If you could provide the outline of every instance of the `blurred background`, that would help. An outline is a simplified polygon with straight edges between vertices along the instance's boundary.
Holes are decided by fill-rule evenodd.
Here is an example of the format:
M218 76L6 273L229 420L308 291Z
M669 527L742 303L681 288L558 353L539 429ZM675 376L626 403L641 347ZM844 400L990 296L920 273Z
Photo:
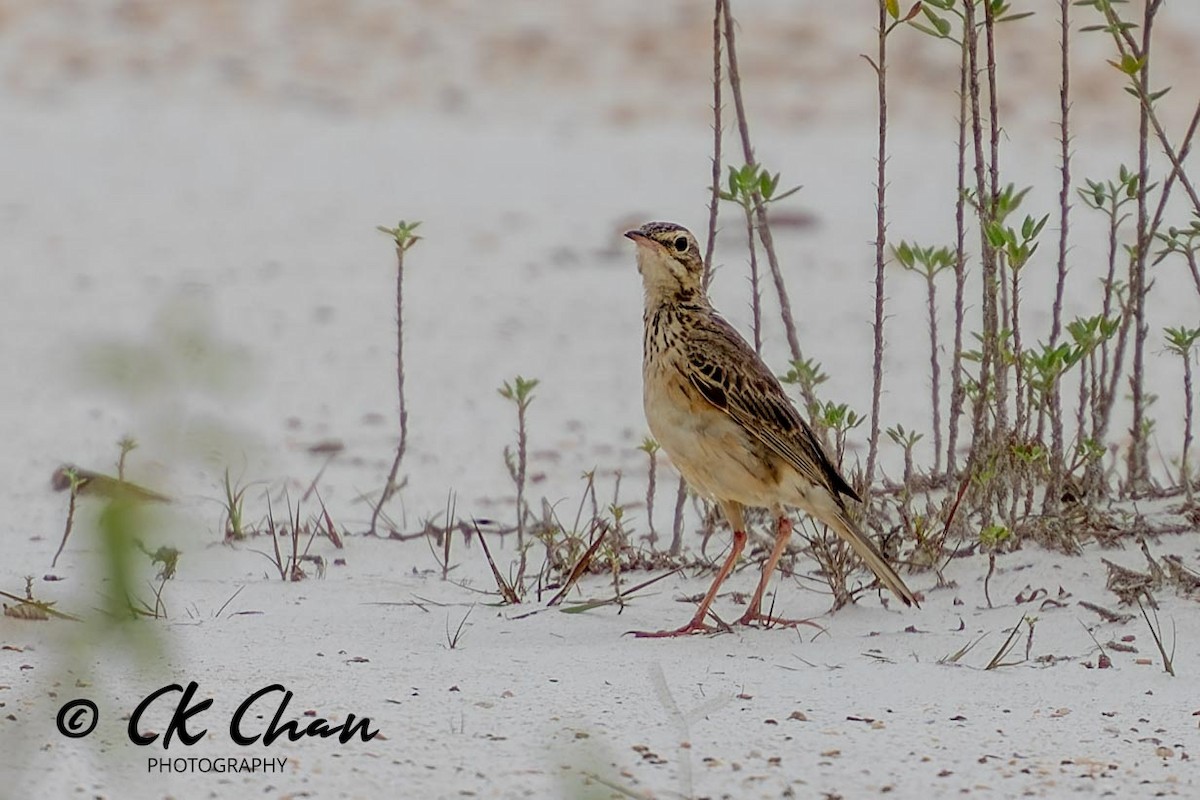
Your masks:
M534 128L540 123L630 125L708 119L712 4L690 0L643 4L627 0L601 3L512 0L481 4L463 0L168 0L5 0L0 6L3 83L8 95L55 104L92 98L267 104L336 116L433 112L470 118L519 117ZM757 99L754 118L762 124L810 124L839 119L870 119L872 74L858 55L874 51L875 4L867 1L831 4L800 0L757 0L733 6L743 40L741 66L747 90ZM1058 64L1057 3L1013 2L1009 10L1036 14L1001 31L999 41L1006 103L1041 114ZM944 104L958 58L953 45L912 32L890 39L893 87L902 99L895 108L902 116L936 98ZM1168 85L1193 73L1199 10L1189 3L1166 4L1158 28L1156 73ZM1097 114L1094 102L1118 97L1104 63L1110 44L1103 35L1089 34L1074 41L1074 92L1084 118ZM1073 28L1096 23L1095 10L1075 7ZM1122 11L1130 19L1141 13L1137 1Z
M531 448L549 496L574 495L583 468L641 470L640 289L622 230L653 217L705 226L711 150L711 4L696 2L468 2L464 0L1 0L0 5L0 239L3 411L0 480L49 522L60 510L45 500L45 480L62 460L104 465L127 432L144 446L129 468L154 474L162 488L194 496L216 496L221 472L304 483L319 466L306 449L329 438L347 446L325 477L332 500L349 504L347 525L366 519L360 496L381 486L395 439L393 254L374 226L419 218L425 239L409 254L406 312L411 429L406 506L419 515L441 509L449 486L483 505L510 490L501 455L516 422L494 389L517 374L543 379L532 411ZM830 372L829 398L869 409L876 78L861 54L875 51L875 4L757 0L735 3L742 76L759 159L799 192L777 208L777 238L806 351ZM948 243L952 230L958 48L909 29L891 36L891 237ZM1054 209L1059 61L1057 3L1014 3L1036 15L1000 30L1004 166L1010 181L1035 184L1030 213ZM1072 45L1077 175L1102 177L1135 160L1135 118L1102 34L1080 34ZM885 423L919 428L928 415L921 281L892 278ZM1199 68L1200 7L1172 2L1160 19L1155 81L1185 93ZM725 208L714 296L744 330L749 314L742 232L733 206ZM1086 310L1103 249L1077 209L1077 310ZM1034 331L1047 326L1049 304L1038 302L1037 277L1053 273L1050 258L1031 267L1028 311ZM783 372L787 353L768 292L767 358ZM1164 120L1177 133L1192 111L1186 97L1164 105ZM1090 9L1073 7L1075 29L1096 22ZM1174 391L1161 400L1165 418L1181 411ZM862 459L864 436L851 436L851 459ZM727 130L726 154L741 151Z

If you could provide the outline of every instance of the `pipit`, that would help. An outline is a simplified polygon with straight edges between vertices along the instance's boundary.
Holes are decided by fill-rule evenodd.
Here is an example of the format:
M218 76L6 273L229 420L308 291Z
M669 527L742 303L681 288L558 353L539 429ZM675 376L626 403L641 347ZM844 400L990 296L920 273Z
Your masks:
M778 380L739 333L714 310L702 285L703 263L697 241L689 231L674 223L652 222L624 234L637 244L637 263L644 287L643 402L650 430L689 485L700 494L718 502L733 531L733 546L693 618L680 629L636 634L640 636L676 636L712 630L705 620L718 590L735 565L748 539L742 510L746 507L768 507L778 522L775 541L741 625L768 621L760 610L765 590L793 530L786 508L799 508L840 534L881 581L909 606L918 600L874 544L849 520L844 498L860 500L822 450L818 439L791 403Z

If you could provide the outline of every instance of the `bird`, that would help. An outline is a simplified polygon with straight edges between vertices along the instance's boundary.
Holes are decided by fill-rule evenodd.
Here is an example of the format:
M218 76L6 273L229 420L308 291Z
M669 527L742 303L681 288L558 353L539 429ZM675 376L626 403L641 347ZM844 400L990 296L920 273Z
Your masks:
M773 621L761 612L762 598L793 529L787 508L798 508L829 527L847 542L884 585L907 606L918 605L918 600L873 542L861 532L848 515L846 501L861 502L859 497L828 458L815 434L790 401L781 384L745 339L714 309L704 287L704 264L697 240L684 226L668 222L649 222L624 234L636 244L636 259L644 290L643 405L650 432L694 491L718 503L734 534L731 549L692 619L679 629L634 633L638 636L667 637L714 631L706 622L710 607L746 545L745 507L769 508L777 524L774 545L740 624L749 625Z

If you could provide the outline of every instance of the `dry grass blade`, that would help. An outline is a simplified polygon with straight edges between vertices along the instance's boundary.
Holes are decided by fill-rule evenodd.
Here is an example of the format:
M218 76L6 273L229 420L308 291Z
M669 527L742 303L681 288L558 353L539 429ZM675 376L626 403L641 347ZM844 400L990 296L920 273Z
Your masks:
M1115 612L1093 603L1086 601L1079 601L1078 605L1097 614L1106 622L1123 624L1129 622L1134 618L1132 614L1121 613Z
M446 635L448 648L452 650L456 649L461 640L463 629L469 617L475 606L473 604L459 622L455 630L452 635L449 628L449 618L447 615L446 626Z
M57 561L64 549L73 526L73 521L75 513L80 485L80 481L73 471L66 472L70 490L68 512L63 534L60 544L52 561L52 569L56 566Z
M219 618L221 615L234 599L242 592L246 585L242 585L221 605L215 613L214 618Z
M1108 655L1104 647L1098 640L1090 629L1081 621L1079 622L1100 652L1100 657L1098 660L1100 668L1107 668L1111 667L1111 659Z
M956 515L962 500L965 495L970 484L970 477L969 473L963 476L953 504L947 517L939 540L938 549L944 552L945 548L945 543L948 537L951 526ZM951 553L941 567L937 570L939 577L954 557L954 553Z
M987 636L986 632L976 638L970 641L954 653L943 657L937 662L940 664L956 664L980 643Z
M278 539L269 493L267 494L268 505L268 530L273 545L274 557L274 562L279 572L281 580L286 580L286 573L283 564L283 558L279 548Z
M318 485L322 478L327 468L342 448L338 448L329 450L328 454L319 470L301 496L301 502L307 501L317 490ZM309 453L319 452L310 448Z
M664 579L682 571L683 567L677 567L663 574L647 580L629 589L618 596L614 596L603 600L589 601L571 605L560 610L564 613L581 613L611 604L623 604L636 593Z
M1162 658L1164 671L1174 678L1175 674L1173 663L1176 636L1173 623L1173 641L1171 654L1167 653L1162 637L1161 626L1158 616L1156 607L1152 607L1154 614L1153 624L1139 597L1137 605L1151 632L1153 638Z
M503 602L507 604L520 604L520 599L513 587L504 578L499 571L491 554L485 538L476 523L474 527L482 548L484 552L496 583Z
M315 493L321 508L322 515L326 526L326 534L337 550L343 549L344 545L340 535L337 532L333 521L319 492L314 489Z
M1000 667L1017 665L1022 662L1004 662L1003 659L1006 658L1015 646L1021 627L1021 623L1026 620L1024 616L1020 621L1013 626L1004 642L996 652L985 668L986 672Z
M615 782L602 777L594 772L584 771L579 774L605 787L626 797L636 800L650 800L654 796L649 794L636 792L620 785Z
M569 591L588 567L594 555L604 541L608 531L606 525L596 536L574 566L560 590L546 605L551 608L561 603ZM600 526L599 521L594 521L592 527L593 532Z
M457 493L453 491L448 492L443 537L442 570L442 577L443 581L447 580L450 568L451 542L456 514Z
M0 596L16 601L19 605L13 608L15 613L9 613L10 606L5 605L5 616L21 618L31 618L25 616L26 612L16 609L26 609L35 610L39 613L51 617L77 622L82 622L80 618L73 615L58 611L53 608L53 602L35 600L30 597L23 597L0 590Z

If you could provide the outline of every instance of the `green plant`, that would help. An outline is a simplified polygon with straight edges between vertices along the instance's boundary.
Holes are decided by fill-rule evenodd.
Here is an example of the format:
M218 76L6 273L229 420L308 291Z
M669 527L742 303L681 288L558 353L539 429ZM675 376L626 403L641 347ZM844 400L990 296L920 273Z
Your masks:
M1015 666L1028 660L1037 618L1032 616L1025 616L1019 623L1011 628L1005 640L984 669L988 671L1007 666ZM1021 622L1027 627L1027 639L1025 655L1020 661L1003 661L1015 648L1021 628Z
M1150 86L1154 27L1163 0L1147 0L1142 6L1142 16L1138 26L1127 22L1119 15L1114 0L1087 0L1086 4L1103 14L1104 22L1084 29L1105 32L1111 39L1119 57L1108 62L1127 78L1126 91L1137 99L1139 120L1136 242L1130 251L1129 290L1134 344L1131 382L1132 416L1130 428L1131 443L1127 453L1126 487L1136 492L1149 483L1147 411L1151 401L1145 389L1144 356L1149 329L1146 319L1146 300L1153 284L1147 273L1149 249L1158 236L1169 197L1176 185L1181 186L1191 203L1193 213L1200 216L1200 197L1183 168L1181 154L1186 154L1200 117L1200 109L1180 144L1176 146L1170 141L1158 116L1157 104L1169 92L1169 88L1155 89ZM1161 185L1150 183L1150 130L1172 167ZM1156 209L1151 213L1151 192L1158 190ZM1134 29L1140 33L1140 38L1134 36Z
M229 468L225 467L223 484L225 523L224 538L225 542L234 541L243 541L247 536L243 520L244 508L244 495L247 487L239 483L235 485L231 480Z
M525 519L528 512L524 497L526 486L527 456L527 410L533 399L533 391L540 382L536 379L526 379L518 375L512 383L505 381L498 390L499 395L515 404L517 411L517 445L515 455L507 446L504 451L505 461L517 491L516 508L516 527L519 549L524 550Z
M888 129L888 38L899 25L912 20L920 10L921 2L914 3L902 19L898 0L878 0L876 51L874 57L863 54L864 59L871 66L876 78L878 126L875 185L875 237L874 241L875 261L872 382L872 395L866 476L868 495L875 476L881 419L881 401L883 381L883 361L885 341L885 270L886 264ZM797 352L793 357L798 361L800 357Z
M994 573L997 552L1012 540L1012 533L1006 526L992 523L982 528L979 533L979 545L988 555L989 566L984 583L985 598L989 608L993 608L989 590L990 580Z
M125 436L118 440L119 455L117 462L117 474L118 480L125 481L125 465L128 454L138 447L137 441L131 436Z
M52 560L51 568L54 568L65 547L73 526L79 493L82 481L76 469L72 467L65 467L62 472L68 482L69 490L68 508L63 535L58 548Z
M789 361L790 369L784 374L778 377L782 384L798 386L805 405L815 424L819 425L818 417L821 405L817 392L817 387L826 382L829 376L822 370L822 365L814 359L806 359L802 357Z
M865 419L859 415L846 404L836 404L830 401L822 404L814 420L819 426L834 431L835 443L834 463L840 466L844 459L847 435L849 431L859 427Z
M752 185L750 195L754 210L754 228L763 247L779 301L781 320L792 358L797 360L801 358L798 334L792 314L792 309L774 243L766 208L768 199L763 197L760 186L756 187ZM716 0L717 15L721 20L714 20L714 26L723 22L723 28L728 81L734 102L736 125L742 151L742 160L745 165L753 165L757 172L757 163L750 135L749 120L743 95L736 43L736 23L730 8L730 0ZM715 215L709 220L715 225ZM717 183L714 176L714 192Z
M647 454L648 461L648 481L646 499L647 512L646 516L648 530L647 539L652 548L657 542L658 537L654 525L654 505L656 490L657 456L660 446L653 438L645 437L638 449Z
M902 425L898 424L887 429L886 433L892 441L903 448L904 454L904 483L906 488L905 492L907 495L907 487L911 486L914 473L914 461L913 452L916 445L923 437L923 435L912 431L906 431Z
M395 227L377 226L377 230L390 237L395 247L396 265L396 290L395 297L397 342L396 365L400 436L395 456L383 490L373 510L369 532L375 536L379 516L383 506L391 497L398 487L396 481L406 448L408 428L408 416L405 392L403 313L403 283L405 254L422 238L414 233L421 223L401 220Z
M1164 245L1157 256L1155 264L1160 262L1169 255L1177 254L1184 259L1188 267L1198 294L1200 294L1200 265L1197 257L1200 252L1200 213L1185 228L1171 227L1165 233L1161 232L1156 235ZM1193 125L1200 123L1200 107L1194 119Z
M773 201L782 199L798 191L800 187L794 187L776 195L780 178L778 173L773 176L756 163L746 163L740 169L729 166L728 189L719 193L720 199L738 204L743 210L749 253L753 331L753 341L756 353L761 355L762 339L761 297L758 260L754 231L754 211L757 205L765 206Z
M933 473L938 473L941 469L942 440L941 407L941 375L937 318L936 275L955 268L958 260L955 251L948 247L921 246L903 241L892 249L893 255L905 270L921 274L925 278L930 348L932 430L934 439L934 460Z
M1180 356L1183 366L1183 384L1185 404L1185 424L1180 465L1180 483L1184 488L1188 501L1192 501L1192 483L1189 453L1193 436L1194 398L1192 372L1192 362L1197 341L1200 340L1200 328L1188 328L1181 326L1173 328L1169 327L1164 330L1169 351Z

